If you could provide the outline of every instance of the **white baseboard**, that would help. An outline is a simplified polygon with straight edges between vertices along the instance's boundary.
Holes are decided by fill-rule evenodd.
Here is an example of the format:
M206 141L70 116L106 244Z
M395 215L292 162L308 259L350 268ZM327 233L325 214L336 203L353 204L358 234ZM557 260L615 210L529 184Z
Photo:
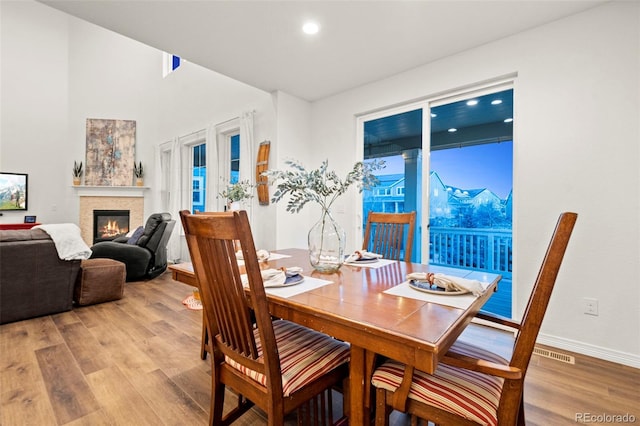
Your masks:
M554 336L540 334L536 342L544 345L577 353L636 368L640 368L640 356L636 354L627 353L584 343Z

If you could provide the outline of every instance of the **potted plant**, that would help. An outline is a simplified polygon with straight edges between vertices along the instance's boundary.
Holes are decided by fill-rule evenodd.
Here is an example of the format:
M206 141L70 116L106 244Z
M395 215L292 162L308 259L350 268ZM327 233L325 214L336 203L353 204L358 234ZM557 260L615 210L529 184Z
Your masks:
M254 186L247 180L244 180L229 184L217 195L227 200L227 210L239 210L243 202L253 197L252 191Z
M73 172L73 184L77 186L78 185L80 185L83 172L83 165L82 161L78 163L78 162L74 161Z
M142 163L140 161L137 165L134 161L134 174L136 178L136 185L139 186L143 186L144 182L143 178L144 176L144 171Z
M357 162L343 180L333 171L328 171L328 160L324 160L319 168L308 171L298 162L291 160L284 163L293 169L288 171L270 170L262 173L274 182L279 181L272 198L272 202L279 202L285 195L290 195L286 210L293 213L297 213L309 202L316 202L321 208L321 218L310 230L308 236L310 263L317 270L321 272L334 272L338 270L344 261L345 233L341 226L334 220L331 214L331 207L338 197L344 194L352 184L357 185L359 192L375 185L379 181L372 172L385 167L385 162L381 160L376 160L369 162Z

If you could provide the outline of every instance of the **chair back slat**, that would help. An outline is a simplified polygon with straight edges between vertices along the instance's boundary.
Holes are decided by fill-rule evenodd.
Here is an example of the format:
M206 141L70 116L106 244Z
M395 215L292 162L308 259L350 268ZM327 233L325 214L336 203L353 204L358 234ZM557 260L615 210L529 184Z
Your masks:
M382 213L369 211L363 243L363 249L382 255L385 259L411 261L416 212L402 213ZM404 259L401 258L404 247ZM406 244L403 246L406 234Z
M213 350L223 354L252 370L265 374L270 378L271 384L277 389L282 387L277 348L271 318L268 312L267 301L253 240L245 210L241 211L199 214L192 215L185 210L181 215L195 274L198 280L205 316L212 335ZM235 247L238 240L242 249L246 273L251 291L251 298L246 295L237 261ZM259 356L254 331L254 317L263 349L262 356Z

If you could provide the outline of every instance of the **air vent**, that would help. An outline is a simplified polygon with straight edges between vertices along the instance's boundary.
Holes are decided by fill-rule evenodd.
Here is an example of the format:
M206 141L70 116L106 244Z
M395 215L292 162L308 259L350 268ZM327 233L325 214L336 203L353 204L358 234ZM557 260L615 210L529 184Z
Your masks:
M543 357L552 359L566 363L571 364L575 364L575 359L573 356L559 352L545 349L538 347L534 347L533 353Z

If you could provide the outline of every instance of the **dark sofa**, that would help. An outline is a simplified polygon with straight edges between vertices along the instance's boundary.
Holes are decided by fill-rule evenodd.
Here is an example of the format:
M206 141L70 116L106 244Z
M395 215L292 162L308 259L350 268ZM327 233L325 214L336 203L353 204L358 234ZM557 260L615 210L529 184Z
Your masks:
M0 324L71 310L74 286L81 264L80 260L67 261L59 259L54 243L46 232L40 229L29 230L0 230Z

